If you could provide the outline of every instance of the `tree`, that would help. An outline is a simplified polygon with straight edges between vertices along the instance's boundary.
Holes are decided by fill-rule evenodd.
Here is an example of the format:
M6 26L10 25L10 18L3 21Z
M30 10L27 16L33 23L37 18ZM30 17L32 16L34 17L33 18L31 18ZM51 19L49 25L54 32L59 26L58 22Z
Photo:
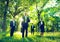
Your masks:
M4 15L3 24L3 29L5 32L6 26L6 17L8 8L9 0L6 0L5 3Z

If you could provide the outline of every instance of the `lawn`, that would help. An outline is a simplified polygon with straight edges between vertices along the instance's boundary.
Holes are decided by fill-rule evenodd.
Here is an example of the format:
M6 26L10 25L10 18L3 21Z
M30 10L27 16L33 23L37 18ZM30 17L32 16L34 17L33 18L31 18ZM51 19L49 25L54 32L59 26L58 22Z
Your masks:
M28 37L22 38L21 33L19 32L15 32L13 37L10 37L10 36L9 32L1 32L0 35L0 42L60 42L60 32L47 32L49 33L45 32L43 36L41 37L38 32L34 32L36 33L33 35L30 34L32 33L28 33Z

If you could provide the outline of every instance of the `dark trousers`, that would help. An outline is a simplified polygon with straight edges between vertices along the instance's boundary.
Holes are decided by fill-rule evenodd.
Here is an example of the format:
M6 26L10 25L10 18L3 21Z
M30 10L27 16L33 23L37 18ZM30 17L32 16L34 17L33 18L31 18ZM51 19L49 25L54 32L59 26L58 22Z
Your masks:
M26 38L28 34L28 29L27 28L23 29L25 28L22 28L22 37L24 37L24 32L26 32L26 36L25 34Z
M31 29L31 34L34 34L34 29Z
M15 27L14 25L11 29L10 34L11 38L12 37L15 29Z
M28 34L28 29L26 29L26 38Z

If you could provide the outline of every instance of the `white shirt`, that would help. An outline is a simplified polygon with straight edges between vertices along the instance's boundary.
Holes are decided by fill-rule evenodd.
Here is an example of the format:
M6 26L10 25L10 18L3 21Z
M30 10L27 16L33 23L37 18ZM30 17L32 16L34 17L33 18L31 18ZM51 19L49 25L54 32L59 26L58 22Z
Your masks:
M25 24L27 21L27 16L25 16Z
M42 20L41 22L41 26L43 24Z
M13 26L15 26L15 21L13 19Z

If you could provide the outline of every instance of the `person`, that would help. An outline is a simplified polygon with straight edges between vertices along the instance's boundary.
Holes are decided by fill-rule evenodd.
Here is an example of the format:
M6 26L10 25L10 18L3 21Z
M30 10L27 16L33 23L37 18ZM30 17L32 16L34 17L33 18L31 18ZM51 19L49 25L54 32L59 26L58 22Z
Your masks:
M35 35L34 34L34 29L35 27L33 23L32 22L31 29L31 34Z
M41 19L39 22L39 27L41 31L41 36L43 36L44 32L44 21Z
M15 19L14 17L12 21L10 21L10 29L11 27L10 35L12 38L15 28L16 24Z
M26 12L25 15L23 17L22 28L23 26L22 33L22 37L24 37L24 32L26 32L26 36L25 34L26 38L28 34L28 24L30 21L29 17L28 16Z

